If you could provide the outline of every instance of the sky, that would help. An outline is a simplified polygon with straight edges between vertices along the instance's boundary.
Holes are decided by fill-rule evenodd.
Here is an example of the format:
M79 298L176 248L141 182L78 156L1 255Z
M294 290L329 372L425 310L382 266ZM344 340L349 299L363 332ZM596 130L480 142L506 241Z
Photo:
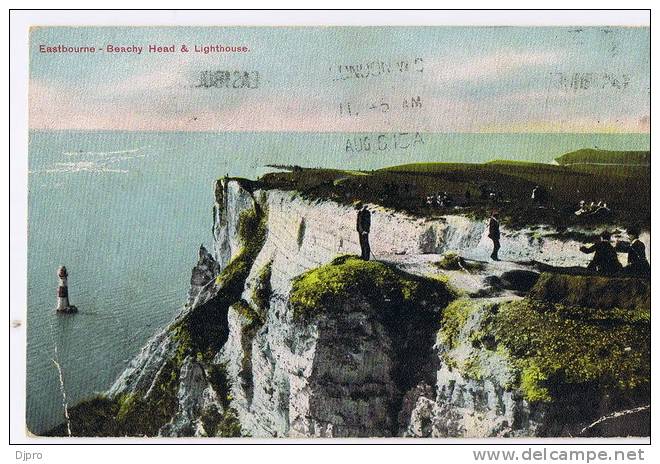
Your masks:
M624 27L160 27L34 27L30 34L29 127L44 130L226 131L349 132L389 132L393 131L497 133L544 132L579 133L648 133L650 113L649 28ZM237 77L249 72L251 88L197 87L203 72L228 71ZM41 46L142 47L142 53L40 53ZM247 53L195 53L195 45L246 46ZM148 45L175 46L176 53L147 53ZM372 71L380 66L388 72L359 73L370 62ZM183 44L190 51L180 52Z

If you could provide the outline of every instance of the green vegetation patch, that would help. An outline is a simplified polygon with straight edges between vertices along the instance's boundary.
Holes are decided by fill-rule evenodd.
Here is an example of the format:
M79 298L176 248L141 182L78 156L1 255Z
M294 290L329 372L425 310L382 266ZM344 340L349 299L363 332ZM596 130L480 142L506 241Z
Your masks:
M480 305L476 302L468 298L459 298L450 303L443 311L441 326L438 336L438 340L450 349L456 348L461 331L471 314L478 309Z
M593 308L614 308L627 309L650 308L650 282L645 279L630 277L614 277L586 276L550 273L543 273L532 288L529 294L530 298L541 301L564 304L563 305Z
M453 252L449 252L444 254L441 258L435 265L442 270L459 270L467 272L477 272L483 270L484 266L482 263L472 262L467 261L459 255Z
M227 338L227 326L226 313L229 306L239 301L251 268L266 239L267 227L266 229L267 213L257 204L254 209L246 210L240 215L238 232L242 247L240 251L215 280L217 291L216 295L208 302L195 308L169 328L175 339L180 340L179 349L181 356L211 353L217 352Z
M520 387L527 401L551 401L558 398L568 385L594 384L604 391L615 390L622 391L649 388L650 381L650 308L604 310L580 307L572 307L526 299L502 305L493 322L492 329L498 344L503 344L511 356L511 360L520 372Z
M639 279L558 275L549 273L543 275L527 299L503 303L489 304L464 298L453 301L444 309L437 341L446 347L442 354L443 361L451 368L458 368L465 377L480 380L488 371L483 363L500 357L513 367L506 388L518 388L527 401L555 403L576 397L577 392L583 392L584 398L596 398L608 396L615 402L626 404L647 398L650 387L650 299L648 285ZM474 318L468 331L465 325Z
M504 161L485 163L416 163L357 173L348 171L291 167L289 172L268 173L259 179L260 188L294 191L303 197L311 200L322 199L350 205L356 202L373 203L421 217L431 217L449 214L460 214L478 219L487 217L494 208L499 210L502 222L514 228L539 224L550 224L561 230L570 226L596 227L607 224L639 224L646 229L650 224L650 166L634 164L577 164L565 165ZM592 202L605 201L612 213L606 216L574 215L581 200ZM437 194L446 191L453 199L452 205L445 207L427 204L426 197ZM531 201L531 193L536 184L540 186L547 201L543 208ZM502 200L496 203L481 194L482 189L501 192Z
M651 156L650 151L614 151L594 149L580 149L563 155L555 159L561 165L587 163L633 165L643 164L644 165L650 165L650 160Z
M233 305L233 307L247 322L244 327L244 330L250 330L255 329L262 326L264 322L263 317L250 305L244 300L240 300Z
M72 436L89 436L104 437L121 436L119 425L115 418L121 406L117 402L102 395L99 395L82 401L72 408L69 408L69 412ZM68 436L68 432L66 423L62 423L41 435L48 436Z
M168 423L176 411L178 406L177 394L179 383L179 367L172 361L168 361L160 372L155 382L155 386L146 399L141 396L141 392L123 395L116 400L120 404L116 419L121 435L134 436L156 436L161 427Z
M259 271L252 295L252 299L257 308L258 311L261 318L265 318L270 306L270 300L272 293L271 279L272 273L272 259Z
M490 331L493 316L497 311L497 304L466 298L460 298L450 303L443 311L440 329L437 333L436 341L444 348L440 350L441 359L451 369L458 369L464 377L476 380L482 380L486 375L483 364L487 358L495 356L496 347L494 338ZM474 318L473 323L469 324L469 333L466 328L470 318ZM502 353L497 352L497 356L501 357ZM460 352L454 351L460 347Z
M155 387L147 399L143 398L141 392L121 395L118 399L101 396L82 401L69 410L72 436L85 437L149 436L156 436L161 427L168 423L176 411L178 403L176 395L178 387L178 375L172 362L168 362L162 370L155 382ZM48 436L66 436L68 432L65 424L61 424L44 434Z
M225 363L222 363L209 365L206 370L207 377L210 383L217 394L222 407L220 411L215 405L210 405L202 411L200 419L208 436L229 437L239 437L243 436L236 410L229 405L232 399L231 392L231 384L227 372Z
M232 408L227 409L221 413L218 409L213 406L210 406L202 412L201 420L208 437L209 436L222 437L244 437L236 409Z
M241 368L238 375L241 379L243 388L247 390L250 396L253 383L252 374L252 342L259 329L264 324L264 320L260 314L256 311L245 301L241 300L232 306L247 322L242 326L240 340L243 353L243 357L241 361Z
M306 319L322 313L334 311L341 307L343 303L355 295L362 295L371 302L384 308L403 310L417 307L421 308L431 303L437 306L444 306L457 295L445 284L447 283L437 279L420 277L405 273L392 266L376 261L365 261L354 256L345 255L336 258L330 263L302 274L294 280L289 300L294 312L294 317L298 319Z
M255 208L244 211L240 214L239 221L238 234L242 247L238 254L215 280L216 285L223 287L232 292L242 291L242 286L247 278L251 267L265 241L267 232L267 212L259 205L255 203ZM236 290L238 286L241 290Z

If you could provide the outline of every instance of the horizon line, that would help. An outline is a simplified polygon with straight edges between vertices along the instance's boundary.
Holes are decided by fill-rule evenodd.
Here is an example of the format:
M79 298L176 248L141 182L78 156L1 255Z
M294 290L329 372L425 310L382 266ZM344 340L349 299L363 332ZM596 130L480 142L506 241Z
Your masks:
M161 129L119 129L97 128L88 129L78 128L59 128L55 129L43 128L28 128L28 132L138 132L161 133L211 133L215 134L230 133L259 133L276 134L281 133L292 134L296 133L305 134L391 134L404 133L408 134L412 133L429 134L471 134L512 135L535 134L584 135L651 135L650 131L643 131L639 132L635 131L596 131L592 132L586 131L521 131L517 132L511 131L439 131L407 130L373 131L319 131L297 130L284 131L270 130L183 130Z

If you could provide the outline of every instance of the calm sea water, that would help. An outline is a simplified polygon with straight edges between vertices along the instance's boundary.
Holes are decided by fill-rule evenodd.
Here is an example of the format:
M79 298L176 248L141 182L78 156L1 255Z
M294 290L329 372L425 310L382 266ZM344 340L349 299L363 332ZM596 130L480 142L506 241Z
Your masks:
M481 162L499 158L550 162L557 156L571 150L588 147L608 149L649 149L648 135L538 134L424 134L417 138L409 135L345 134L239 133L39 132L31 132L29 147L29 177L27 425L36 434L64 420L59 377L53 359L60 364L69 405L108 388L150 336L172 319L185 298L199 244L211 244L212 181L225 174L254 178L266 171L265 164L293 164L351 169L369 169L418 161L456 161ZM56 268L65 264L69 272L69 296L80 312L71 316L55 315Z

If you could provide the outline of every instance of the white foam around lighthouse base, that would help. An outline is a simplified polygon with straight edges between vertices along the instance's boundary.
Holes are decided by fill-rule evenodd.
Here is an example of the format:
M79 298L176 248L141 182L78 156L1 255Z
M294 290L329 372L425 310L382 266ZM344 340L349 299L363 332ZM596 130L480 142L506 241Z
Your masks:
M73 305L70 305L63 308L56 308L56 312L68 314L77 313L78 311L77 307Z

